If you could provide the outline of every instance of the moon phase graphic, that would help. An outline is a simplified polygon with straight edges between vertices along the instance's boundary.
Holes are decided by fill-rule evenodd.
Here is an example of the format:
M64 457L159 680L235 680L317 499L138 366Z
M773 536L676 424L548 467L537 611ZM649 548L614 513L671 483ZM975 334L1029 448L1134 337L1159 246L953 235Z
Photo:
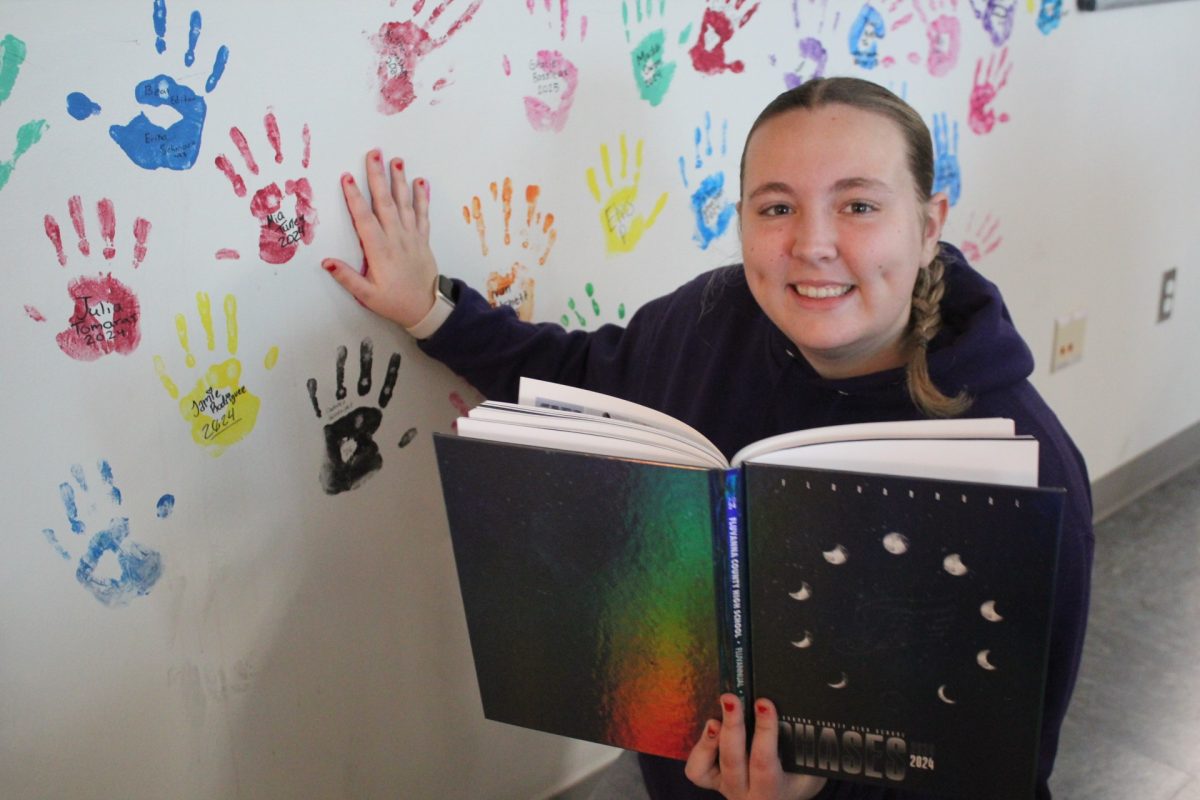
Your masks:
M986 670L993 671L997 668L994 665L990 663L989 658L990 650L985 649L980 651L977 655L977 661L978 665Z
M998 622L1004 619L995 609L995 600L990 600L983 603L980 608L980 612L983 617L990 622Z
M795 647L801 649L806 649L812 645L812 637L810 632L806 630L803 638L798 641L792 641L791 644Z
M897 532L891 532L883 537L882 542L885 550L894 555L900 555L908 551L909 540L903 535Z
M798 601L803 601L808 599L811 595L811 586L806 582L802 582L801 588L795 592L788 592L789 596Z
M957 702L946 695L946 685L944 684L938 687L937 694L940 700L945 703L953 705Z
M848 684L848 679L845 673L843 672L840 680L834 683L829 683L827 684L830 688L839 689L845 688Z
M944 557L943 566L946 572L954 576L960 576L965 575L968 571L967 566L963 563L959 554L954 553Z
M848 556L846 549L839 544L829 551L824 551L822 554L825 560L832 565L841 565L846 563Z

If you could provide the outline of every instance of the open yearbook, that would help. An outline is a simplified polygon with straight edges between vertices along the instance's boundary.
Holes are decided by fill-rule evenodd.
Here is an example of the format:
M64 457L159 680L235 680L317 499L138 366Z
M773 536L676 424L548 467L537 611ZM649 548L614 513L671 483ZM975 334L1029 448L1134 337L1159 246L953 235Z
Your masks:
M1011 420L987 419L875 423L800 431L751 444L728 462L701 434L654 410L592 392L524 378L518 404L485 403L457 422L458 436L436 435L435 446L481 698L488 719L672 758L685 759L724 691L773 700L781 717L780 755L786 770L971 799L1033 796L1063 490L1037 488L1037 441L1014 434Z

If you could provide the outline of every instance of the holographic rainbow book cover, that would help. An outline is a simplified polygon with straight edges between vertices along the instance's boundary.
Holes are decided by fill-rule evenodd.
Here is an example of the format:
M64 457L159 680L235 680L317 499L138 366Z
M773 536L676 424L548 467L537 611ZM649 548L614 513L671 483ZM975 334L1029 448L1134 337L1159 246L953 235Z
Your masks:
M718 715L717 702L721 689L710 472L439 435L435 444L484 714L489 719L672 758L686 758L707 718Z
M781 755L785 769L904 789L989 799L1032 796L1062 498L1061 490L1030 489L757 465L729 473L437 435L435 445L482 705L487 719L676 759L686 758L708 717L719 717L718 695L736 689L735 606L746 625L745 692L774 700L781 714ZM732 583L745 593L736 603L728 596Z

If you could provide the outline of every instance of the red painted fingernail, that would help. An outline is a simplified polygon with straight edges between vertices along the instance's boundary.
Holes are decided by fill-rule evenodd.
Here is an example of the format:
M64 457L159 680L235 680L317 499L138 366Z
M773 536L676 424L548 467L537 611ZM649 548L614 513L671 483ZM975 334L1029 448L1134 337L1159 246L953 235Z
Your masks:
M336 269L336 264L329 262L323 262L321 266L326 271L330 273L334 272Z
M732 713L735 709L735 704L730 701L725 701L722 703L724 710L728 713Z
M396 169L399 170L403 170L404 168L404 163L403 159L398 159L396 162Z
M757 714L764 715L768 713L768 709L766 705L762 703L758 703L755 707Z
M381 161L381 151L377 150L373 150L371 155L372 159L377 162Z
M348 184L354 184L354 177L348 174L345 174L343 177L344 182Z
M716 725L710 722L706 727L706 736L709 738L715 738L717 735L717 730Z

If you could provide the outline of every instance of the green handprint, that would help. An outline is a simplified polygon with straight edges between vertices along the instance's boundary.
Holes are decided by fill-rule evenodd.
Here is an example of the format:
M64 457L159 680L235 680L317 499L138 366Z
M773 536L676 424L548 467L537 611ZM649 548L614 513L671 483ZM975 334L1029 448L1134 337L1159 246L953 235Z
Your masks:
M0 42L0 104L7 100L11 93L26 56L26 44L9 33ZM48 126L44 118L27 122L17 130L16 145L11 159L7 161L0 161L0 190L6 185L18 161L33 145L37 143Z
M559 320L564 328L571 328L572 321L572 314L579 327L586 328L589 320L579 311L579 305L573 297L569 297L567 305L570 313L564 313ZM601 316L601 308L599 302L596 300L594 286L588 282L585 286L586 297L595 320L599 320ZM617 310L617 320L624 320L626 313L625 305L620 303Z

